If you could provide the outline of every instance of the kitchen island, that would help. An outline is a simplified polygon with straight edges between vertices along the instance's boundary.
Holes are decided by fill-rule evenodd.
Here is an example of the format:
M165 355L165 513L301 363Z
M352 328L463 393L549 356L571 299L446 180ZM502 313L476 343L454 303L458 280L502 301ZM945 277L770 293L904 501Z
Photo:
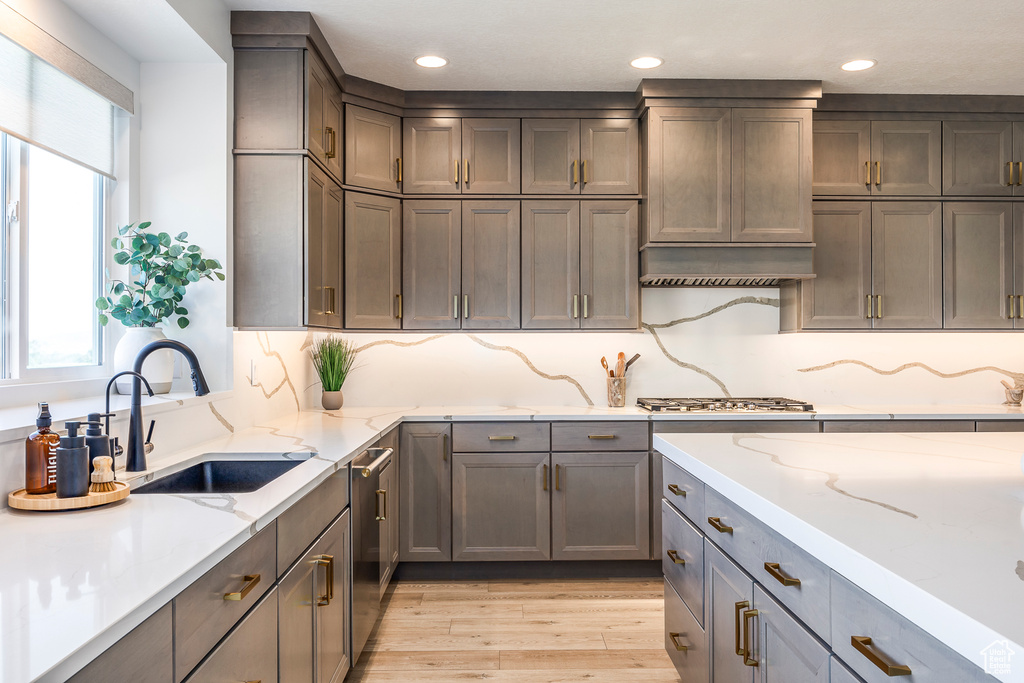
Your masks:
M713 491L982 669L986 651L993 645L1024 656L1024 513L1024 435L967 433L867 434L654 434L654 448ZM1002 681L1024 681L1024 661L1011 661L1009 670L992 673Z

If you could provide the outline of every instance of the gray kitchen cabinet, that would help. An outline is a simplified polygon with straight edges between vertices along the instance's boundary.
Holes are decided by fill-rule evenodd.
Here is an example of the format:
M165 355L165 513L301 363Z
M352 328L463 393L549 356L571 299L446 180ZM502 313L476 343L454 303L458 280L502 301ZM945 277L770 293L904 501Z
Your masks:
M581 137L580 148L581 154L580 193L585 194L637 194L639 187L639 125L636 119L583 119L580 124Z
M463 194L517 194L520 190L521 125L519 118L468 118L462 120L462 147L463 169L462 190Z
M1014 327L1017 300L1014 295L1014 244L1013 205L1009 203L945 202L943 206L943 326L947 328L970 329L1010 329Z
M1013 153L1014 167L1016 174L1013 180L1013 190L1014 196L1020 196L1024 195L1024 122L1013 122Z
M649 452L626 452L552 453L553 489L551 496L552 544L552 558L556 560L583 559L605 560L648 559L650 555L650 519Z
M521 453L456 453L453 457L452 484L452 557L457 561L492 560L546 560L551 558L551 507L549 489L549 453Z
M841 661L833 655L831 658L830 669L830 683L863 683L863 681L849 670Z
M403 307L402 328L407 329L459 329L461 325L459 313L461 309L462 219L461 202L457 200L405 200L404 205L402 251L403 283L402 287Z
M579 192L580 180L580 120L573 118L522 119L522 169L521 186L523 194L575 194Z
M402 191L402 126L401 117L349 104L345 108L345 184L389 192Z
M710 683L710 660L706 632L697 622L667 579L664 586L665 632L665 648L683 683Z
M708 611L706 628L711 664L711 680L716 683L754 683L757 660L751 657L756 632L751 631L753 616L749 614L753 609L753 581L709 540L705 540L705 604Z
M135 683L173 683L172 620L172 607L169 602L144 621L69 679L67 683L108 683L112 681L131 681Z
M520 321L520 210L519 200L505 201L462 201L462 329L518 329Z
M1015 329L1024 329L1024 204L1016 203L1013 206L1014 240L1014 293L1017 303L1016 309L1013 313Z
M452 559L451 531L452 527L452 505L451 486L452 478L451 449L451 425L447 423L402 424L399 457L400 528L400 561L448 561Z
M308 246L307 251L307 325L337 329L341 327L341 308L342 260L341 247L343 194L340 188L330 177L314 164L309 164L307 213L306 222Z
M352 329L400 329L402 324L401 217L401 203L398 199L346 191L344 216L345 230L345 327Z
M340 180L342 176L339 142L342 137L342 107L340 90L326 67L313 50L306 50L307 81L307 148L312 156L318 161L336 178Z
M758 637L754 643L751 658L758 661L759 683L772 683L779 680L788 683L830 683L830 652L819 641L760 586L755 584L754 591L753 608L757 613L750 628L757 628Z
M871 122L866 120L814 120L813 125L813 191L815 195L867 196L871 194Z
M627 200L581 201L580 218L580 270L581 314L580 325L582 329L635 329L639 327L638 234L638 202Z
M186 683L221 683L225 681L260 681L264 683L278 683L278 593L275 587L261 601L227 636L210 654L187 680ZM116 677L107 680L136 680Z
M347 509L316 541L309 550L279 582L278 646L280 683L341 683L351 666L349 611L351 607L350 584L350 514Z
M575 200L535 200L522 202L522 260L521 295L522 307L521 320L523 329L577 329L580 325L580 202Z
M810 111L799 109L734 109L732 113L732 174L731 237L733 242L810 242L812 231L811 203L812 189L812 136Z
M803 329L866 329L871 327L871 320L868 316L869 297L871 293L871 202L822 202L813 202L814 236L816 245L812 256L815 278L801 283L803 325Z
M403 123L403 176L402 187L405 194L441 194L461 192L461 165L462 120L457 118L404 118Z
M1012 196L1014 192L1015 168L1013 164L1013 123L1008 121L944 121L942 125L942 192L946 195Z
M645 143L647 160L645 181L646 207L646 242L727 242L731 240L731 110L722 108L650 108L645 117Z
M382 522L381 531L381 557L380 561L381 593L382 598L399 563L400 545L399 519L400 515L400 495L399 491L400 473L400 441L399 428L395 427L381 438L378 445L381 448L393 448L393 454L385 470L380 474L380 490L384 491L380 503L383 519L378 521Z

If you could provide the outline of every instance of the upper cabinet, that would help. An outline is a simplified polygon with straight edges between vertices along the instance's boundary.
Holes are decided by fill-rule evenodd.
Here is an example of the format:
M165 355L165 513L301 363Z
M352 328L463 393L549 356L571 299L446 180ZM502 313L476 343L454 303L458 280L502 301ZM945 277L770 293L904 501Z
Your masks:
M578 194L580 190L580 121L576 119L522 119L522 190L524 194Z
M634 119L585 119L580 122L581 132L581 155L580 192L584 194L604 195L611 194L636 194L639 188L639 146L638 121Z
M313 51L306 50L307 113L308 117L306 129L307 148L312 156L322 163L335 178L342 179L340 144L342 139L342 107L340 90L324 65Z
M345 327L352 329L400 329L403 312L401 292L401 204L398 199L353 192L345 192L345 248L344 252L345 272Z
M402 178L402 126L400 117L352 105L345 105L345 184L388 192L397 192L401 190Z
M404 153L403 158L403 191L408 194L518 194L520 189L520 150L521 136L519 119L457 118L405 118L403 124Z
M951 195L1019 196L1024 195L1024 123L1004 121L945 121L943 125L943 193Z

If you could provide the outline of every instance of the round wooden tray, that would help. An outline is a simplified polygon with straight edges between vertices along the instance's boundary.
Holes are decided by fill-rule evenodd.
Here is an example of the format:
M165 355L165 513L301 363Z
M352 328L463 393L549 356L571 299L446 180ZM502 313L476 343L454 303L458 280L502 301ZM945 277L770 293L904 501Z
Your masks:
M85 496L70 498L57 498L55 493L38 495L28 494L24 488L8 494L8 504L12 508L35 511L56 511L89 508L114 502L123 499L129 495L130 489L129 484L115 480L114 484L116 488L112 491L100 493L90 493Z

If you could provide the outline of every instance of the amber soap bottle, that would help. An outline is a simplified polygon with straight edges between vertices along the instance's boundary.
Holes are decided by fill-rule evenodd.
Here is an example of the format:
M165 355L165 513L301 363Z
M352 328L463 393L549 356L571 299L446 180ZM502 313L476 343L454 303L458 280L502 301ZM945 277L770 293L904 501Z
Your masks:
M26 493L31 494L41 494L56 493L56 451L60 441L59 435L50 429L52 420L47 403L39 403L39 415L36 421L37 430L28 437L26 443Z

